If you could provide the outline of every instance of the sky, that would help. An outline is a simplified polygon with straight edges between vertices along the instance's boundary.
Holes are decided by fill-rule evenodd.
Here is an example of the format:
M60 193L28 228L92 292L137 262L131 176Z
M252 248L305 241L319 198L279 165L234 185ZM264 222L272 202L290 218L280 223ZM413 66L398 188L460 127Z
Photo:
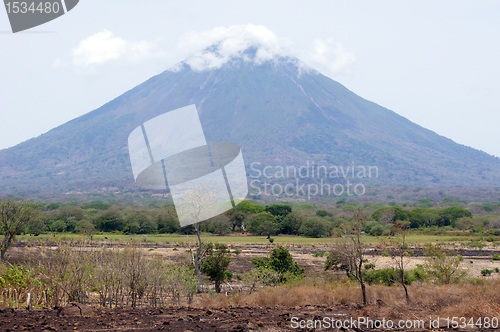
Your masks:
M247 1L81 0L73 10L55 20L23 32L13 34L5 10L0 7L0 149L10 147L37 136L99 107L155 75L188 58L193 69L200 70L217 67L248 46L259 46L259 58L263 61L278 54L295 56L311 67L339 82L354 92L456 142L500 156L500 1L417 0L413 1L291 1ZM221 55L217 58L202 50L214 42L222 42Z

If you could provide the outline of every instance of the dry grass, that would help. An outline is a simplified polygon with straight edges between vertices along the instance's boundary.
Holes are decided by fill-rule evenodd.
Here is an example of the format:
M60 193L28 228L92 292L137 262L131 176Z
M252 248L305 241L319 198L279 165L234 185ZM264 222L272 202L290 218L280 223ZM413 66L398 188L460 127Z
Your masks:
M365 316L385 317L389 319L427 319L431 317L483 317L500 317L500 281L496 280L484 285L474 285L467 283L441 286L433 285L409 285L410 303L406 303L402 286L371 286L367 288L368 304L365 308L358 305L362 302L361 293L357 284L346 282L328 282L317 279L310 279L291 285L285 285L277 287L268 287L252 294L244 294L209 296L203 298L199 304L203 306L223 307L230 306L274 306L278 305L288 307L312 305L310 306L325 306L345 305L356 310L356 315Z

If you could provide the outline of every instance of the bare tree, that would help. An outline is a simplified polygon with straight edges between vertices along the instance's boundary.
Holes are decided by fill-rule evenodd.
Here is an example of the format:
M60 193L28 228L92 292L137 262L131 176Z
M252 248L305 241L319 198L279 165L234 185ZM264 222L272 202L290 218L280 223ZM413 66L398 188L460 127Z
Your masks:
M408 244L406 238L409 232L410 227L409 223L396 221L392 227L394 235L390 252L391 257L394 262L395 267L399 274L399 281L403 287L405 291L405 296L408 303L410 302L408 291L406 286L405 279L404 275L406 266L409 262Z
M200 227L200 223L202 220L202 214L204 209L212 205L214 201L214 191L205 190L207 185L203 185L193 189L188 193L184 201L183 209L185 209L190 216L195 221L194 226L198 241L196 248L193 249L188 243L191 255L191 259L198 279L197 289L198 293L202 292L201 284L202 282L202 264L207 252L208 247L203 245L201 238Z
M21 227L38 218L39 214L38 206L36 204L23 200L17 201L12 199L10 200L4 200L0 202L0 231L4 236L2 241L0 244L0 257L2 261L4 261L6 252L14 240Z
M362 213L361 208L353 212L353 224L342 224L342 231L338 234L334 244L334 248L330 253L325 263L325 270L333 269L334 270L342 270L346 272L349 277L353 277L360 283L363 300L363 305L367 304L365 277L367 270L365 267L366 259L367 246L361 239L366 218Z

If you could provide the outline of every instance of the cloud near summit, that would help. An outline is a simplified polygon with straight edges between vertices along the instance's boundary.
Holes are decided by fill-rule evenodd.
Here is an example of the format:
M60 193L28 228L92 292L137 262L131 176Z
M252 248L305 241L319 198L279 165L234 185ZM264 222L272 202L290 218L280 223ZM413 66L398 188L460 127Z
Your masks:
M182 63L189 65L193 70L198 71L217 69L236 57L259 64L281 57L298 58L301 69L306 70L313 68L329 76L333 77L345 72L349 72L349 67L355 60L354 54L345 50L343 46L332 39L323 40L315 39L307 49L297 49L289 39L279 37L266 26L248 24L225 27L218 27L207 31L186 33L180 37L176 58L187 59L169 69L173 71L180 69ZM171 53L161 50L157 40L131 40L117 36L109 30L103 30L81 40L71 51L68 55L55 60L53 66L61 68L72 67L77 73L96 74L107 65L115 63L123 65L141 65L146 61L158 61ZM256 52L251 54L244 52L251 48Z
M208 31L187 33L181 36L178 47L183 56L187 58L184 63L189 65L193 70L198 71L217 69L232 59L242 57L248 61L252 61L257 64L274 59L279 56L286 57L297 57L306 64L326 74L335 75L346 70L355 60L354 54L348 52L339 44L330 39L325 41L318 39L313 41L310 51L300 51L295 49L292 42L286 39L277 37L274 32L264 26L248 24L225 27L218 27ZM251 58L244 52L251 47L257 50L255 56ZM175 65L172 70L179 69Z

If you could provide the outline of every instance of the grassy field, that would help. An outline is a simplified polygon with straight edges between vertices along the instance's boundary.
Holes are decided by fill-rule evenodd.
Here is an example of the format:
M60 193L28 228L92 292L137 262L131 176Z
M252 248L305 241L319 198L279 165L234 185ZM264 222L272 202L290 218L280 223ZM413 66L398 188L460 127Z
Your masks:
M407 236L407 242L413 245L423 245L426 243L434 243L450 245L458 245L473 242L477 243L481 242L485 245L499 246L500 237L495 237L495 242L488 242L484 241L485 235L475 235L469 234L460 236L456 234L437 235L419 234L411 234ZM94 240L103 241L129 241L142 242L146 241L152 243L183 244L190 241L192 242L197 241L195 236L165 234L143 235L129 235L110 233L94 235ZM201 236L204 242L215 242L238 245L266 245L271 244L265 236L240 236L236 235L216 236L210 234ZM310 238L298 236L282 236L274 236L274 244L293 245L329 245L335 240L331 238ZM54 234L46 234L35 237L27 235L19 236L18 240L70 240L85 239L84 235L69 233L58 233ZM389 237L374 237L369 235L365 235L362 241L374 244L390 239Z

